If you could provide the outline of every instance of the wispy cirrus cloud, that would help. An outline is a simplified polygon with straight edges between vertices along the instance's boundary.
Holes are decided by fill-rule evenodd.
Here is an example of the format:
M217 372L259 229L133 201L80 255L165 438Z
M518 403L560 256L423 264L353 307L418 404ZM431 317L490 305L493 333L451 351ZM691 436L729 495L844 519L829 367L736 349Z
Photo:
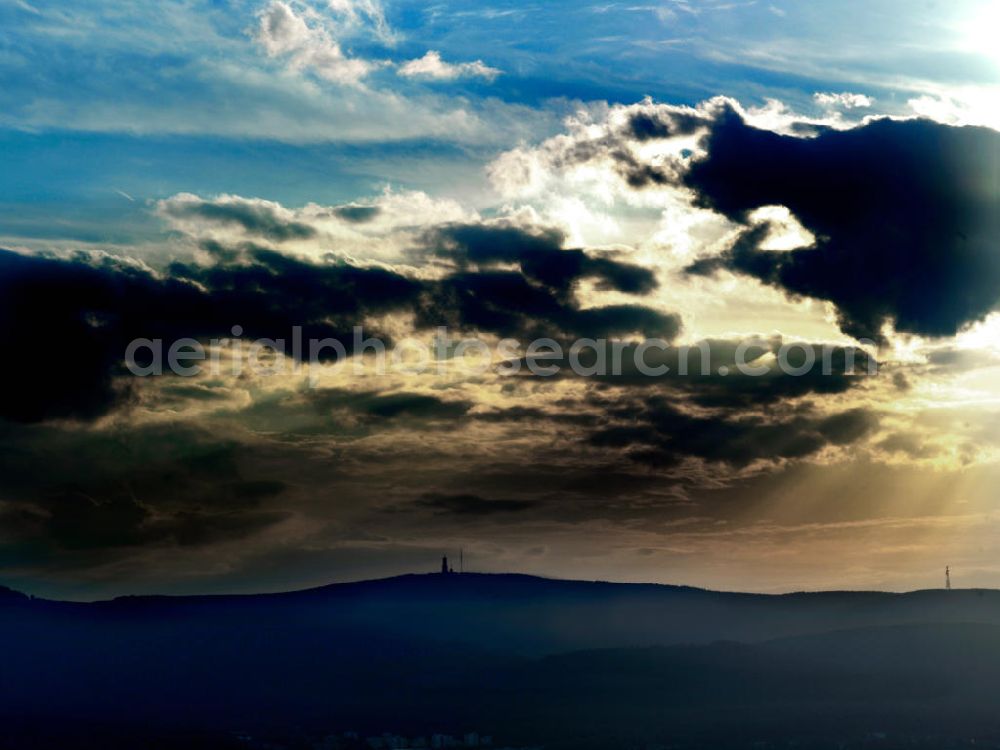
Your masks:
M0 4L0 25L17 29L8 50L0 56L0 128L43 133L53 128L101 134L124 133L142 137L170 134L194 138L259 139L296 144L378 142L430 139L445 143L515 142L557 122L559 114L508 102L458 99L443 91L431 93L392 73L378 78L379 71L389 66L394 47L403 36L390 23L381 5L370 0L236 2L227 12L179 2L123 9L110 3L50 5L37 14Z

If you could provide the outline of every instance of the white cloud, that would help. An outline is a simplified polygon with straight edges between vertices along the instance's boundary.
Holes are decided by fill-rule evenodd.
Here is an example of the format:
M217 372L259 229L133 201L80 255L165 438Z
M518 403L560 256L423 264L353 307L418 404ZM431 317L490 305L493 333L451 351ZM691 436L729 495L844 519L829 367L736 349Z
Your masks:
M500 70L486 65L480 60L461 63L449 63L442 60L440 53L434 50L429 50L422 58L411 60L400 66L398 74L405 77L439 80L452 80L465 77L480 77L491 81L501 74Z
M288 4L276 0L259 13L259 27L255 36L256 40L262 45L269 56L278 56L301 50L314 40L314 31L308 27L304 19L297 14Z
M846 109L863 108L867 108L873 105L875 100L871 97L862 94L846 92L837 93L827 92L818 92L813 95L814 100L821 106L825 108L842 108Z
M344 85L357 85L374 70L391 65L390 61L367 60L345 54L339 39L365 28L385 43L394 44L396 36L389 26L380 5L372 0L328 0L327 7L334 17L321 13L309 5L294 6L284 0L272 0L258 13L259 23L253 37L269 57L287 59L289 69L310 72L327 81ZM423 57L403 62L396 71L401 77L445 81L474 77L492 81L503 72L478 60L454 64L444 61L438 51L430 50Z
M299 13L289 4L280 0L273 0L259 13L259 24L254 37L269 57L287 57L289 67L296 70L307 69L324 79L339 84L358 85L364 77L382 64L346 56L321 16L308 7Z
M808 130L803 130L803 126L813 126L819 128L848 129L856 127L864 122L864 116L860 115L848 116L844 112L867 105L856 104L852 107L844 104L820 104L825 107L825 112L820 116L810 116L796 111L783 102L773 98L766 98L764 105L757 107L749 107L744 110L738 106L747 122L753 126L787 135L802 137ZM820 95L834 97L838 102L842 101L836 97L852 97L861 95L845 94L816 94L816 101Z
M954 125L978 125L1000 130L1000 86L979 86L975 87L954 87L944 92L923 95L909 99L906 104L912 112L919 116Z
M488 168L488 175L495 189L507 200L550 196L552 189L571 187L577 192L587 193L594 202L609 206L617 200L640 206L652 207L661 204L663 192L674 189L669 185L658 185L641 192L628 187L623 176L623 166L634 161L673 173L680 168L685 150L695 150L702 130L695 126L690 131L669 137L637 138L632 131L633 121L637 118L653 127L667 127L672 118L685 118L694 123L703 118L705 127L716 109L732 101L717 97L694 108L655 103L650 98L636 104L582 109L566 120L566 132L548 139L535 146L521 146L501 154Z

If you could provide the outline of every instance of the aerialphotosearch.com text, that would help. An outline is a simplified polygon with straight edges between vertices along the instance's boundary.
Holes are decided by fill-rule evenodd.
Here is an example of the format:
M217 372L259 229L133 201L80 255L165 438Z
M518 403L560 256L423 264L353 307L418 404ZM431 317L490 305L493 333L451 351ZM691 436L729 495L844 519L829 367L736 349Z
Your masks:
M336 338L304 338L302 326L293 326L288 338L245 338L242 326L234 325L230 337L202 341L189 337L168 341L157 338L136 338L127 345L124 362L129 372L140 377L170 374L189 378L203 373L266 376L300 371L305 366L312 380L324 367L352 367L356 374L368 377L392 372L419 373L448 372L450 364L460 360L466 370L511 375L524 373L547 378L568 370L579 377L697 375L741 375L753 378L778 373L795 377L817 372L823 375L853 374L860 369L870 375L878 374L874 341L861 341L859 346L820 345L754 337L735 342L714 342L706 340L687 345L676 345L659 338L632 340L596 338L559 339L543 337L524 342L513 338L491 339L451 336L446 326L437 328L432 341L411 337L389 342L364 333L363 326L354 326L346 342Z

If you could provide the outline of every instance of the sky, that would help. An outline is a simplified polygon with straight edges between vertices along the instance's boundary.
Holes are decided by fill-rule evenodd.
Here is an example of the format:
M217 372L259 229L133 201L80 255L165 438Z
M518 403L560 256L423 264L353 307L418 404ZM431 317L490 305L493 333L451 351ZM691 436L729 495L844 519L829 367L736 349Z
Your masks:
M956 587L1000 587L1000 431L1000 132L1000 5L994 2L662 0L658 2L411 2L407 0L190 0L149 3L0 1L0 583L41 596L90 599L126 594L273 591L432 569L462 548L468 569L773 592L838 588L906 590L942 586L948 564ZM206 357L198 372L147 371L132 342L195 343ZM605 373L572 368L574 342L584 342L584 365L623 351L627 366ZM353 338L356 326L389 348L388 366ZM706 369L677 372L687 346L706 353ZM563 351L547 358L527 346L543 338ZM639 372L636 351L670 372ZM833 368L797 367L827 352ZM342 343L311 356L308 341Z

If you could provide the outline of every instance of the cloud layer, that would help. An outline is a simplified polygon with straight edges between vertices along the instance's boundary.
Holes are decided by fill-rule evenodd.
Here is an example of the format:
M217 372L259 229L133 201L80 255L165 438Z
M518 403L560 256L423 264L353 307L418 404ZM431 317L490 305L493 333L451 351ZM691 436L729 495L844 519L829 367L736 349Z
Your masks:
M818 567L811 547L846 549L845 536L963 525L943 509L944 480L975 475L986 487L998 457L989 382L1000 359L984 344L997 298L996 197L987 156L996 149L996 133L921 121L847 120L848 99L825 102L842 114L804 119L776 105L750 111L725 98L686 108L652 102L584 111L563 134L500 154L489 171L506 204L480 210L456 200L401 189L330 205L221 194L175 193L144 207L169 230L156 254L125 247L111 252L0 251L0 342L14 364L0 372L0 555L24 575L60 580L175 582L222 586L280 568L304 582L336 563L338 576L394 572L460 545L491 565L568 574L572 569L701 571L705 583L744 569L767 570L776 548ZM553 376L475 367L450 348L432 372L394 371L377 376L351 347L354 324L388 340L429 341L439 325L495 344L499 338L610 339L585 350L581 364L622 357L622 372L585 377L564 366ZM330 349L318 379L294 370L272 379L241 371L133 379L123 368L124 347L133 338L220 340L263 337L288 340L293 325L310 338L335 337L346 346L343 358ZM320 39L306 24L269 28L281 61L290 61ZM581 242L578 229L604 210L632 232L623 241ZM779 364L790 349L793 361L830 354L831 368L791 374ZM985 512L986 492L961 483L970 514ZM640 372L634 356L645 337L659 339L643 360L667 372ZM859 336L882 337L880 350L852 351L846 344ZM359 5L343 22L378 25ZM722 324L706 335L706 316L721 309ZM781 325L762 324L762 309L782 313ZM941 392L957 394L955 404L942 408ZM302 355L286 346L276 361ZM319 77L313 60L300 72Z

